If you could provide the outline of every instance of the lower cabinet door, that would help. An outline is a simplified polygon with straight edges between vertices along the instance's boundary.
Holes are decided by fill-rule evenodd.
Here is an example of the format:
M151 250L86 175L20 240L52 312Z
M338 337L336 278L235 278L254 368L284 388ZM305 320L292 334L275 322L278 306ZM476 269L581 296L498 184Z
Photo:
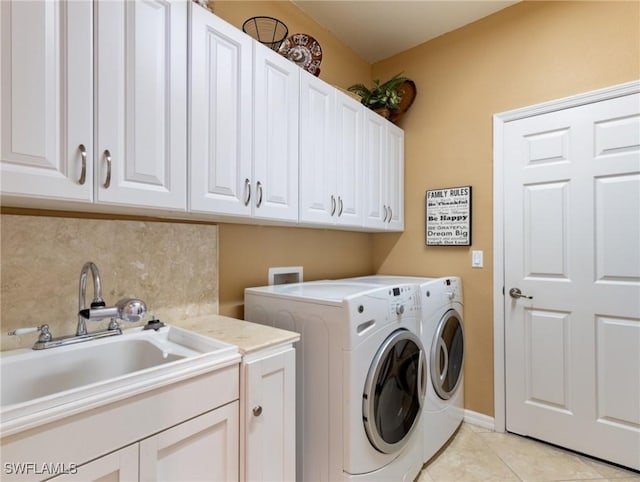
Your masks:
M235 401L224 406L185 422L140 442L140 481L239 481L239 402Z
M53 478L56 482L69 481L87 482L91 481L128 482L134 482L138 480L138 469L139 445L135 443L78 467L72 466L68 466L64 467L65 473Z
M295 350L291 347L285 351L244 363L246 391L246 402L244 410L245 428L244 479L249 482L270 481L296 481L295 458L296 449L295 432Z

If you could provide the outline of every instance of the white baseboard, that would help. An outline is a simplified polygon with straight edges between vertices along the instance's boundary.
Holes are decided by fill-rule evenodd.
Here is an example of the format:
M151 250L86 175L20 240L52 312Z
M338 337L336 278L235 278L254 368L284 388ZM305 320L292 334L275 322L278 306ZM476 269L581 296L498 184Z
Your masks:
M464 412L464 422L484 428L494 431L495 429L495 421L493 417L473 411L465 409Z

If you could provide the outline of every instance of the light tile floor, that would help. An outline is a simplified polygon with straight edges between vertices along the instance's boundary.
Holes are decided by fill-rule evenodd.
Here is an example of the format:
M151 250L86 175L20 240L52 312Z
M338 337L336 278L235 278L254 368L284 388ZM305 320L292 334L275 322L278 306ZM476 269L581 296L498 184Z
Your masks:
M448 445L425 465L415 482L483 481L534 481L538 482L557 481L579 481L592 480L600 482L640 482L640 473L614 466L524 437L507 433L498 433L469 424L463 424Z

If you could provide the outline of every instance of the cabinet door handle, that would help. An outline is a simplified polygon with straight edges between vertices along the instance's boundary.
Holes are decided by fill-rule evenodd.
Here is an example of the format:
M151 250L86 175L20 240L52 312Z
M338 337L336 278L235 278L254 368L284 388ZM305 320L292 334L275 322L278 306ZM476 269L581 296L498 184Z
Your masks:
M330 215L333 216L334 216L336 209L336 204L335 197L332 193L331 198L331 211Z
M387 222L387 218L388 214L387 206L385 205L383 205L383 209L384 213L383 222Z
M110 187L111 177L112 161L110 152L107 148L104 152L104 156L107 163L107 173L105 181L103 186L107 189Z
M246 192L244 204L247 207L249 203L251 198L251 185L250 181L247 177L245 180L245 194Z
M389 205L388 207L389 213L387 221L389 223L391 222L393 214L392 209Z
M340 196L338 196L338 206L339 204L338 217L339 217L342 215L343 211L343 202Z
M263 410L262 407L258 405L259 406L255 406L252 410L254 416L258 417L261 415Z
M79 179L78 182L80 185L84 185L86 181L86 173L87 155L86 146L85 148L84 144L80 144L78 147L81 156L82 162L81 174Z
M258 208L261 206L263 198L263 190L262 185L260 181L258 181L257 184L258 199L256 205Z

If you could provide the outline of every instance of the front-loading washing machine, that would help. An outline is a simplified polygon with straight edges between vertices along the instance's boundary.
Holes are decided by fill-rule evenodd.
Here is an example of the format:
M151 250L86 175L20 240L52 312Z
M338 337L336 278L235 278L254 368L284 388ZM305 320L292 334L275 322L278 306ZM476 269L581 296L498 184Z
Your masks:
M455 432L464 418L464 379L463 375L464 353L463 296L461 279L457 277L444 277L438 278L380 275L350 278L349 281L362 282L386 286L395 283L414 283L419 291L421 314L421 337L424 347L428 353L428 365L429 379L423 415L424 449L424 462L428 460L441 449Z
M297 481L365 480L370 481L413 481L422 467L423 442L421 421L428 377L426 355L419 334L420 317L418 293L415 285L399 284L389 287L334 281L319 281L245 289L245 320L299 332L302 338L296 345L296 431L297 439L296 467Z

